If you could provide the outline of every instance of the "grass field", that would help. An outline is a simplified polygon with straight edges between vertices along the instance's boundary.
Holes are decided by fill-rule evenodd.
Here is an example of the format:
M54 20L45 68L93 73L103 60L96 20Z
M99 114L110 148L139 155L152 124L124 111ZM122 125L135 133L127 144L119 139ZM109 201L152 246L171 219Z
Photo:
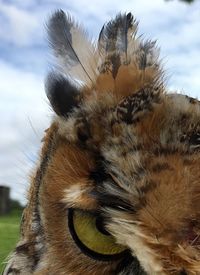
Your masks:
M7 216L0 216L0 274L2 273L4 266L4 264L3 263L8 255L12 250L14 248L17 241L19 237L19 225L22 212L21 210L14 210Z

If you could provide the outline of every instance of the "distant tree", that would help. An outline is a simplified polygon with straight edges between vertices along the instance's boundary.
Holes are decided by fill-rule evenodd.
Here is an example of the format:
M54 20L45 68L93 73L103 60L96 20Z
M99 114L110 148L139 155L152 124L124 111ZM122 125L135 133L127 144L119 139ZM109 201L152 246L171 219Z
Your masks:
M10 188L6 186L2 185L0 185L0 215L4 215L9 213L11 209L10 204Z
M23 208L19 201L11 199L10 202L10 206L12 210L15 209L19 210L23 209Z

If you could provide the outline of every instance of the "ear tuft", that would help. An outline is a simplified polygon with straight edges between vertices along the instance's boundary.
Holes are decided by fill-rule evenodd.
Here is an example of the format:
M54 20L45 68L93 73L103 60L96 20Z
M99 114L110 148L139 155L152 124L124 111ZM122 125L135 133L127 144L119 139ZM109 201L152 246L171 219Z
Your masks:
M79 92L78 88L62 75L54 73L50 73L47 78L45 86L47 96L49 100L54 111L60 116L67 116L73 109L73 108L78 106L78 98Z
M88 37L86 33L78 23L74 21L72 17L68 14L66 14L61 10L59 10L51 16L47 25L47 29L48 37L49 41L54 53L56 64L60 67L60 71L75 80L79 80L89 87L96 79L96 71L97 63L95 53L95 47Z
M98 44L100 51L104 50L107 54L112 54L113 52L123 54L125 54L126 59L127 57L127 52L128 44L130 37L132 38L136 33L138 24L131 13L127 13L129 14L118 14L115 18L104 25L99 35Z

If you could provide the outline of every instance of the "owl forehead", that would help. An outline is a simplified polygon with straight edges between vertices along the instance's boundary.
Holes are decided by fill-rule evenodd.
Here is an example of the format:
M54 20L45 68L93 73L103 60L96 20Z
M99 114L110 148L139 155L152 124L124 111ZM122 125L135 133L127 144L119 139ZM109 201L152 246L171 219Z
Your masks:
M86 100L81 108L75 110L67 119L58 117L59 130L59 134L71 142L81 144L91 149L90 146L95 148L98 152L111 140L116 138L121 141L121 147L131 143L134 146L136 139L139 139L140 144L145 143L149 144L150 139L155 142L166 143L168 138L174 136L175 139L180 134L189 135L199 131L200 102L195 99L179 94L165 94L155 93L154 88L143 88L135 94L125 97L119 101L111 95L107 94L107 96L90 100ZM109 105L112 100L112 106Z

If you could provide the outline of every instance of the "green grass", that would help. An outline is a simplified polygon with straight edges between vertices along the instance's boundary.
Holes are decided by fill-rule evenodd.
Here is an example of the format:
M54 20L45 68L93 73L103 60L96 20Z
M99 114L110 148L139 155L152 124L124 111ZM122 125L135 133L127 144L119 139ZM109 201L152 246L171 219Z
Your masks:
M5 262L6 258L11 251L12 251L15 246L15 245L19 238L19 228L20 220L22 212L21 210L13 210L10 215L4 216L0 216L0 275L3 270L4 266L3 262Z

